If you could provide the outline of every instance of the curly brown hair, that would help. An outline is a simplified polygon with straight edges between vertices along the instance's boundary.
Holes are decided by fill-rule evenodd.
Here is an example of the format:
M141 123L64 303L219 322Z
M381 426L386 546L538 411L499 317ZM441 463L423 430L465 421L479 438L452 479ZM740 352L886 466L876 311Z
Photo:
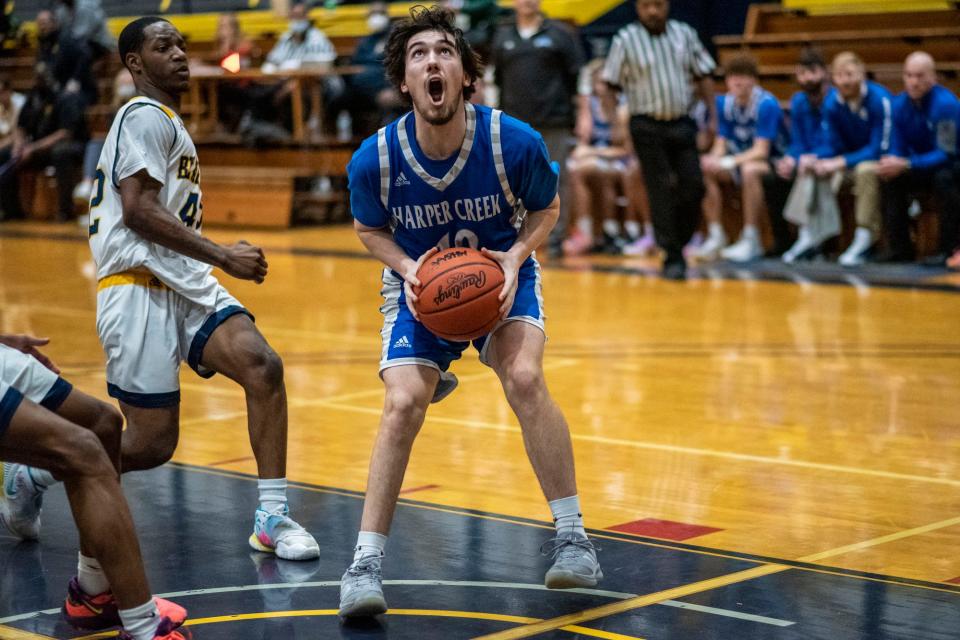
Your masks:
M410 8L410 17L397 22L391 30L386 46L384 63L387 77L408 103L412 101L408 93L401 92L400 88L405 79L405 71L406 51L409 40L418 33L425 31L439 31L448 34L453 38L455 46L462 62L464 73L470 80L470 84L463 89L464 100L469 100L476 90L475 83L482 75L482 64L479 57L467 41L462 30L456 26L454 13L450 9L437 5L429 7L418 5Z

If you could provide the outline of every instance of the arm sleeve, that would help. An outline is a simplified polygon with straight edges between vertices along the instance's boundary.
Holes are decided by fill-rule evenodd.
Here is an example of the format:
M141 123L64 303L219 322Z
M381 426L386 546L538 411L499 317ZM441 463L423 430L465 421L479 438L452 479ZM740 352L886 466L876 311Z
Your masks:
M571 96L576 93L577 81L581 69L585 64L585 56L582 48L576 33L562 27L562 30L565 35L567 42L564 48L564 54L566 66L567 86L569 87Z
M782 117L782 112L775 98L771 98L763 102L760 106L755 137L772 141L777 138Z
M375 137L364 144L354 155L347 167L348 181L348 188L350 195L351 214L360 223L371 228L381 228L389 225L389 216L380 199L380 186L379 163Z
M912 168L923 170L930 169L947 163L957 152L957 123L960 116L960 103L951 101L939 104L932 119L934 123L935 146L929 152L911 155L910 160Z
M623 42L619 35L615 35L612 41L611 46L602 73L603 80L613 85L623 88L624 62L625 52Z
M516 198L522 201L527 211L539 211L547 208L557 194L559 166L550 159L546 146L540 134L526 126L515 128L511 127L512 131L504 131L504 160L508 181Z
M732 122L725 116L724 101L724 94L715 95L715 107L718 115L717 122L717 135L718 135L726 140L731 140L733 137Z
M276 43L267 55L265 62L278 66L284 61L283 52L286 48L286 44L290 37L288 33L284 33Z
M848 167L852 167L864 161L878 160L882 156L889 152L892 133L892 111L890 98L882 95L870 108L871 129L870 142L862 148L844 155Z
M120 181L145 169L151 178L162 184L166 183L169 152L176 140L177 133L173 121L159 108L149 104L133 105L121 115L121 120L118 126L115 162L112 172L114 185L119 186Z
M692 53L690 70L694 77L700 78L712 73L716 66L714 61L703 45L695 30L691 27L687 27L688 31L688 37Z

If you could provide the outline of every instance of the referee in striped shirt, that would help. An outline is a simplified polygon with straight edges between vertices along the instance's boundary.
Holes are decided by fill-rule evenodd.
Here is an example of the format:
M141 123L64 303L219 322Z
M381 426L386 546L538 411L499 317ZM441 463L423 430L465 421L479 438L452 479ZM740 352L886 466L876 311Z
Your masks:
M694 31L688 24L668 19L669 0L635 0L639 21L626 26L614 36L603 73L604 79L616 89L625 92L631 117L630 131L646 183L656 240L666 254L663 275L671 279L683 279L687 273L682 250L699 225L704 188L696 142L697 126L690 115L696 92L709 108L708 126L711 132L716 132L716 111L711 74L716 65Z

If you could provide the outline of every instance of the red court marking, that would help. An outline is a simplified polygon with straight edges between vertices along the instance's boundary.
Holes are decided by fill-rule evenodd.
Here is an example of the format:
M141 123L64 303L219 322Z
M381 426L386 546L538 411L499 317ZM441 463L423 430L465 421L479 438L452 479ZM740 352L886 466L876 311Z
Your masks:
M208 463L207 466L219 466L232 463L250 461L254 460L256 459L252 456L230 459Z
M441 485L431 484L401 490L399 493L403 494L421 491L430 489L439 488Z
M957 577L946 581L948 583L956 584L960 585L960 576Z
M648 536L676 541L681 541L724 530L723 529L651 518L640 520L609 527L608 530L639 535Z

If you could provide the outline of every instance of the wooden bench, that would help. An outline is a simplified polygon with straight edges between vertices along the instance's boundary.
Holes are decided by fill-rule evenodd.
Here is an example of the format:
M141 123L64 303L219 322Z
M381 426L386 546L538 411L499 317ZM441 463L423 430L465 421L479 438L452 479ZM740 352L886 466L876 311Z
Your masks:
M284 228L291 226L294 191L294 180L300 173L295 169L280 167L205 166L202 170L203 208L203 224L208 225L238 225L251 227Z

